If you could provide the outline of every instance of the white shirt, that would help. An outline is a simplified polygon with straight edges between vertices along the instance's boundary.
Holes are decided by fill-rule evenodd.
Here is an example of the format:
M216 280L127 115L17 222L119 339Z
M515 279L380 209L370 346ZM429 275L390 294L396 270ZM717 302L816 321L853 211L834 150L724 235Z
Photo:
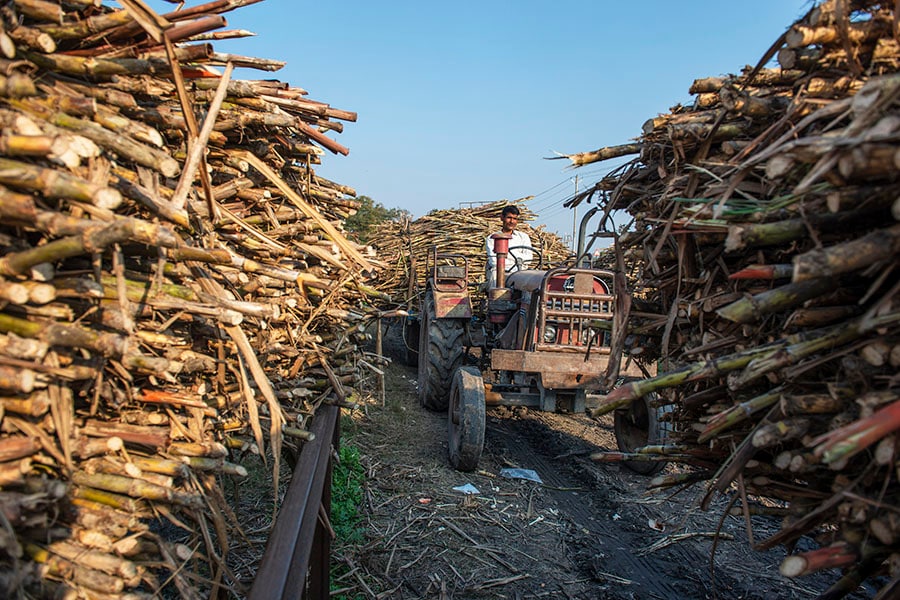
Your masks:
M527 268L533 257L533 253L530 249L532 246L530 238L526 233L518 230L514 230L511 235L508 247L511 249L506 259L505 268L507 275L516 271ZM495 287L496 283L496 254L494 250L494 241L489 235L486 239L487 262L486 260L487 280L490 287Z

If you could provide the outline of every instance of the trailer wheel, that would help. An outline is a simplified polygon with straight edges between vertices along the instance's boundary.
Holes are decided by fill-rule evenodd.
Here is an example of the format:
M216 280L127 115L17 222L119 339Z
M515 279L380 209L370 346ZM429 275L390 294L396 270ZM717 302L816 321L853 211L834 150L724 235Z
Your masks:
M429 410L438 411L447 410L452 377L455 370L461 365L464 354L464 323L457 319L436 319L435 314L435 304L433 294L429 289L423 299L420 329L420 340L418 350L418 395L420 404Z
M480 372L475 367L461 367L454 373L450 394L448 417L449 447L449 461L452 467L460 471L472 471L476 468L483 449L486 416L484 385Z
M614 432L619 450L628 453L634 452L638 448L649 445L664 444L671 430L671 423L665 419L666 413L671 412L671 406L657 407L653 405L657 397L652 393L640 398L636 399L625 409L615 410L614 415ZM623 465L634 472L645 475L652 475L662 470L666 465L666 461L623 461Z

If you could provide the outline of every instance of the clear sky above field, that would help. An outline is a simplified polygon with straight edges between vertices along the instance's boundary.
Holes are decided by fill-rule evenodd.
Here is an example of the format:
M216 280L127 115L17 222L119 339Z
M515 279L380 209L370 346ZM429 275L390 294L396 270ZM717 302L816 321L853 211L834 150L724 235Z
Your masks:
M561 204L578 187L582 190L622 161L569 169L567 160L544 160L557 152L569 154L625 143L638 136L645 120L693 98L686 91L695 78L739 72L744 65L756 63L779 35L813 4L808 0L692 1L494 0L446 2L394 0L356 0L336 1L268 0L227 14L228 27L253 30L257 37L215 43L216 50L286 61L288 66L276 73L240 72L240 79L272 77L309 90L309 97L360 114L357 123L346 123L343 134L327 134L351 149L348 157L326 153L317 173L351 187L389 208L404 208L418 217L433 209L457 208L460 204L535 196L528 206L539 215L537 222L565 237L572 233L576 215ZM155 0L150 4L160 12L172 11L173 5Z

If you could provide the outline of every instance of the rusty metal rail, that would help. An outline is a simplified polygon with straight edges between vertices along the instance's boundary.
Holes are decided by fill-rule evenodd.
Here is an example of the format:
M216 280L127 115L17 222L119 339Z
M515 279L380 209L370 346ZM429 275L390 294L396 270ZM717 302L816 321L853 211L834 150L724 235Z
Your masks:
M249 600L316 600L329 598L329 564L331 533L327 516L330 512L332 467L332 449L339 446L339 419L340 409L334 406L322 406L316 411L311 430L316 438L303 446L288 489L271 533L255 580L248 596Z

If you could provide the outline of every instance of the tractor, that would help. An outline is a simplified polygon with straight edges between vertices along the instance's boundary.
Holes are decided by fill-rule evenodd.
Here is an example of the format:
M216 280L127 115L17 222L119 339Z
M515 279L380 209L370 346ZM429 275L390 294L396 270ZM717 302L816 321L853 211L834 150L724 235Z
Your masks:
M494 233L493 242L497 257L497 280L480 288L482 299L475 303L471 290L480 284L470 282L468 260L463 254L439 253L436 247L431 248L426 263L427 283L419 308L417 322L407 330L418 333L418 340L407 340L417 356L419 403L427 409L448 412L449 462L458 471L474 471L483 452L487 406L520 406L543 411L586 412L593 395L609 392L604 383L613 355L611 343L617 292L614 272L582 266L544 268L541 250L529 247L538 262L533 269L517 263L518 270L506 276L507 260L515 260L508 236ZM618 448L626 453L645 445L661 443L664 432L661 415L650 399L641 398L613 415ZM645 376L634 363L618 367L618 379ZM663 463L633 462L625 466L647 474L659 470Z

